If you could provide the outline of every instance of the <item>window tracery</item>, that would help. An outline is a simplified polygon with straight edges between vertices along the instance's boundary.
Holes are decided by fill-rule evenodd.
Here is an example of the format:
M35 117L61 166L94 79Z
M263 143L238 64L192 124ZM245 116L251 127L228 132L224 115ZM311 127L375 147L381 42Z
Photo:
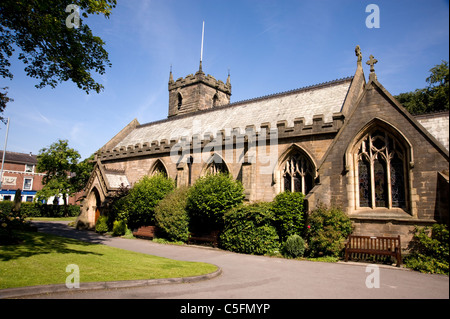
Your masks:
M406 208L406 155L405 150L401 143L392 135L385 131L378 129L367 134L361 141L357 149L357 173L359 185L359 207L368 207L372 208L381 207L391 208L393 207Z
M314 170L312 165L310 161L302 154L297 153L290 156L283 164L282 177L283 180L282 185L284 191L300 192L306 195L310 192L314 185Z

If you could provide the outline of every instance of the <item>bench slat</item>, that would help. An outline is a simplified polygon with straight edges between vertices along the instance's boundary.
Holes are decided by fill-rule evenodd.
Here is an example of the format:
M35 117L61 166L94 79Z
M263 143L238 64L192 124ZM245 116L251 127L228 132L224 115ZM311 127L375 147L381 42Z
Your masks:
M387 255L395 257L397 261L397 266L399 267L401 263L401 245L400 236L396 237L385 237L363 236L350 235L345 246L345 261L348 261L349 257L353 254L381 255Z

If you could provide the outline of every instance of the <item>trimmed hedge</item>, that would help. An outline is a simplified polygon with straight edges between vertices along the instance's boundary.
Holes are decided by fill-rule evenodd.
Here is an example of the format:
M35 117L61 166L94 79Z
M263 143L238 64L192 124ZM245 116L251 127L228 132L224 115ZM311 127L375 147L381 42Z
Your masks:
M221 174L209 175L199 178L190 189L188 194L187 209L191 222L191 228L194 232L199 231L206 232L212 230L223 228L223 217L226 211L241 204L245 198L244 189L241 182L235 181L231 175L227 173L219 173Z
M273 214L270 203L255 203L257 204L241 205L232 209L225 214L224 219L224 229L220 237L220 245L224 249L240 253L264 255L265 254L272 254L280 248L279 237L273 223Z
M20 212L22 216L31 217L65 217L64 206L60 205L50 205L38 203L22 202ZM5 213L11 213L15 202L10 201L0 201L0 211L3 211ZM67 205L69 217L77 217L80 213L80 206L76 205Z
M174 190L175 186L175 182L171 179L167 178L164 174L157 174L151 177L145 176L134 185L126 196L122 200L122 208L124 211L121 219L125 219L129 229L137 229L142 226L148 226L155 225L155 221L154 210L157 205L166 195Z
M187 242L189 234L189 217L186 209L187 201L188 187L182 187L176 189L159 202L155 209L155 214L156 224L159 228L161 236L173 241L180 241Z
M304 201L304 194L297 192L291 192L287 191L279 194L274 198L272 205L272 209L274 213L275 223L281 241L286 241L289 236L296 234L300 236L304 233L305 216Z

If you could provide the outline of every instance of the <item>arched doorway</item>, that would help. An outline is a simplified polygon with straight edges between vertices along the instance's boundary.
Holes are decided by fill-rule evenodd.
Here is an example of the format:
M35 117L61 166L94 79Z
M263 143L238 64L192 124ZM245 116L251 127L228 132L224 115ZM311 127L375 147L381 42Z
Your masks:
M87 203L88 205L88 213L90 224L91 222L94 226L101 214L101 204L100 195L96 187L94 187L89 194Z

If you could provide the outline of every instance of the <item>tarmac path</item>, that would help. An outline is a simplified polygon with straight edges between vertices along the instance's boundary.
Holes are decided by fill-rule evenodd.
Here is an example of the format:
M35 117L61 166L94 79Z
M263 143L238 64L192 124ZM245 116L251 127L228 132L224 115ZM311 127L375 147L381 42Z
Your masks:
M33 296L31 298L84 299L284 299L449 299L449 277L442 275L430 275L391 266L378 265L374 267L370 264L345 262L332 263L295 260L233 253L217 249L194 246L182 246L152 243L152 241L140 239L127 239L100 235L90 231L79 231L67 226L65 222L34 222L38 227L39 231L148 254L179 260L207 262L219 266L222 270L222 274L215 278L194 283L185 283L115 289L79 290L75 288L62 293Z

